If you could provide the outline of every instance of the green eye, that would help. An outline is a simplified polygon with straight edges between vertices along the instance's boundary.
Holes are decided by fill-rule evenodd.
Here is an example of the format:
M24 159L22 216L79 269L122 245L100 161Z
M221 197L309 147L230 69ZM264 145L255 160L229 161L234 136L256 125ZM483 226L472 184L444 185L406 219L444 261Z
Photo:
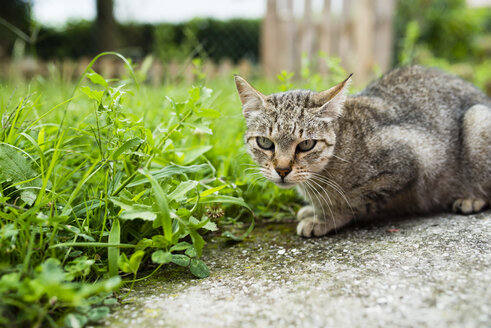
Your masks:
M257 137L256 140L259 147L266 150L273 150L274 148L274 143L270 140L264 137Z
M299 143L297 147L297 152L305 152L309 151L314 148L314 147L316 144L316 140L312 140L305 140Z

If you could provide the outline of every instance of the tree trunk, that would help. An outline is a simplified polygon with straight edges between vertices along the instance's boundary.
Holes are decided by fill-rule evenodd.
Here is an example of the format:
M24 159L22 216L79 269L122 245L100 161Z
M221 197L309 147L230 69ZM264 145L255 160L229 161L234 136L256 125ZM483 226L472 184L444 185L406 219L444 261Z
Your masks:
M98 52L108 51L112 51L117 50L119 41L119 37L117 31L117 27L113 12L113 0L96 0L97 11L96 24L96 43Z

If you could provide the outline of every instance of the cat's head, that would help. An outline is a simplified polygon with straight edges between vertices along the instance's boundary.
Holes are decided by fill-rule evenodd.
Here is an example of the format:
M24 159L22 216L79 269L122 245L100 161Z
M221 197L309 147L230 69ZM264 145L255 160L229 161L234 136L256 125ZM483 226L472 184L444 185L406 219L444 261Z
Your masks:
M266 96L254 88L243 78L236 76L235 80L247 125L245 140L249 152L259 166L262 174L280 187L289 188L308 179L321 172L333 156L336 137L333 124L342 113L346 92L350 80L351 74L347 79L335 86L325 91L318 93L306 90L295 90Z

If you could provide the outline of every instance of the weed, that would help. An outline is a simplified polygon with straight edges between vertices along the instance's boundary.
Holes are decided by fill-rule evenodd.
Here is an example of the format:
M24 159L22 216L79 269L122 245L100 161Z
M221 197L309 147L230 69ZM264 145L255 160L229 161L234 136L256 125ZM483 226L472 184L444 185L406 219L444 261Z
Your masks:
M221 113L211 108L212 90L202 86L190 87L185 101L169 96L155 108L140 100L141 93L126 81L107 80L89 68L97 58L89 66L84 76L88 80L78 82L73 95L43 112L47 102L42 94L33 92L20 98L16 105L12 105L15 97L1 108L2 124L0 128L0 325L46 327L63 325L75 327L100 320L110 311L109 306L126 296L118 293L119 287L128 283L132 287L141 271L152 269L153 273L165 265L185 266L197 277L202 278L210 275L206 264L200 260L205 243L204 234L218 230L219 220L240 208L251 209L239 196L242 192L233 184L217 177L214 164L205 157L212 148L202 136L211 134L210 121L219 117ZM153 111L159 123L150 128L140 116L126 110L130 106L137 106L139 111ZM225 213L218 218L206 213L211 203ZM226 232L230 238L240 240L254 228L252 224L241 238Z

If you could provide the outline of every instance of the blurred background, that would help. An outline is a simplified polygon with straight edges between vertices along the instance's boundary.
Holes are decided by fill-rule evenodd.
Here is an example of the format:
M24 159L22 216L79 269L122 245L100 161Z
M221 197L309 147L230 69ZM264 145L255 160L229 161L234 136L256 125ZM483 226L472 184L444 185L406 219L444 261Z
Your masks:
M214 0L210 1L192 0L80 0L75 2L60 0L2 0L0 14L0 72L2 80L25 79L57 73L69 80L77 79L92 57L103 51L118 51L138 65L145 64L145 78L150 84L174 83L180 81L193 82L197 65L207 79L229 76L235 72L250 78L293 80L313 77L314 73L323 76L335 73L341 68L346 72L355 72L355 85L363 86L376 76L397 65L418 64L442 67L470 80L491 95L491 0ZM123 62L107 57L99 60L95 68L107 77L120 77L125 68Z

